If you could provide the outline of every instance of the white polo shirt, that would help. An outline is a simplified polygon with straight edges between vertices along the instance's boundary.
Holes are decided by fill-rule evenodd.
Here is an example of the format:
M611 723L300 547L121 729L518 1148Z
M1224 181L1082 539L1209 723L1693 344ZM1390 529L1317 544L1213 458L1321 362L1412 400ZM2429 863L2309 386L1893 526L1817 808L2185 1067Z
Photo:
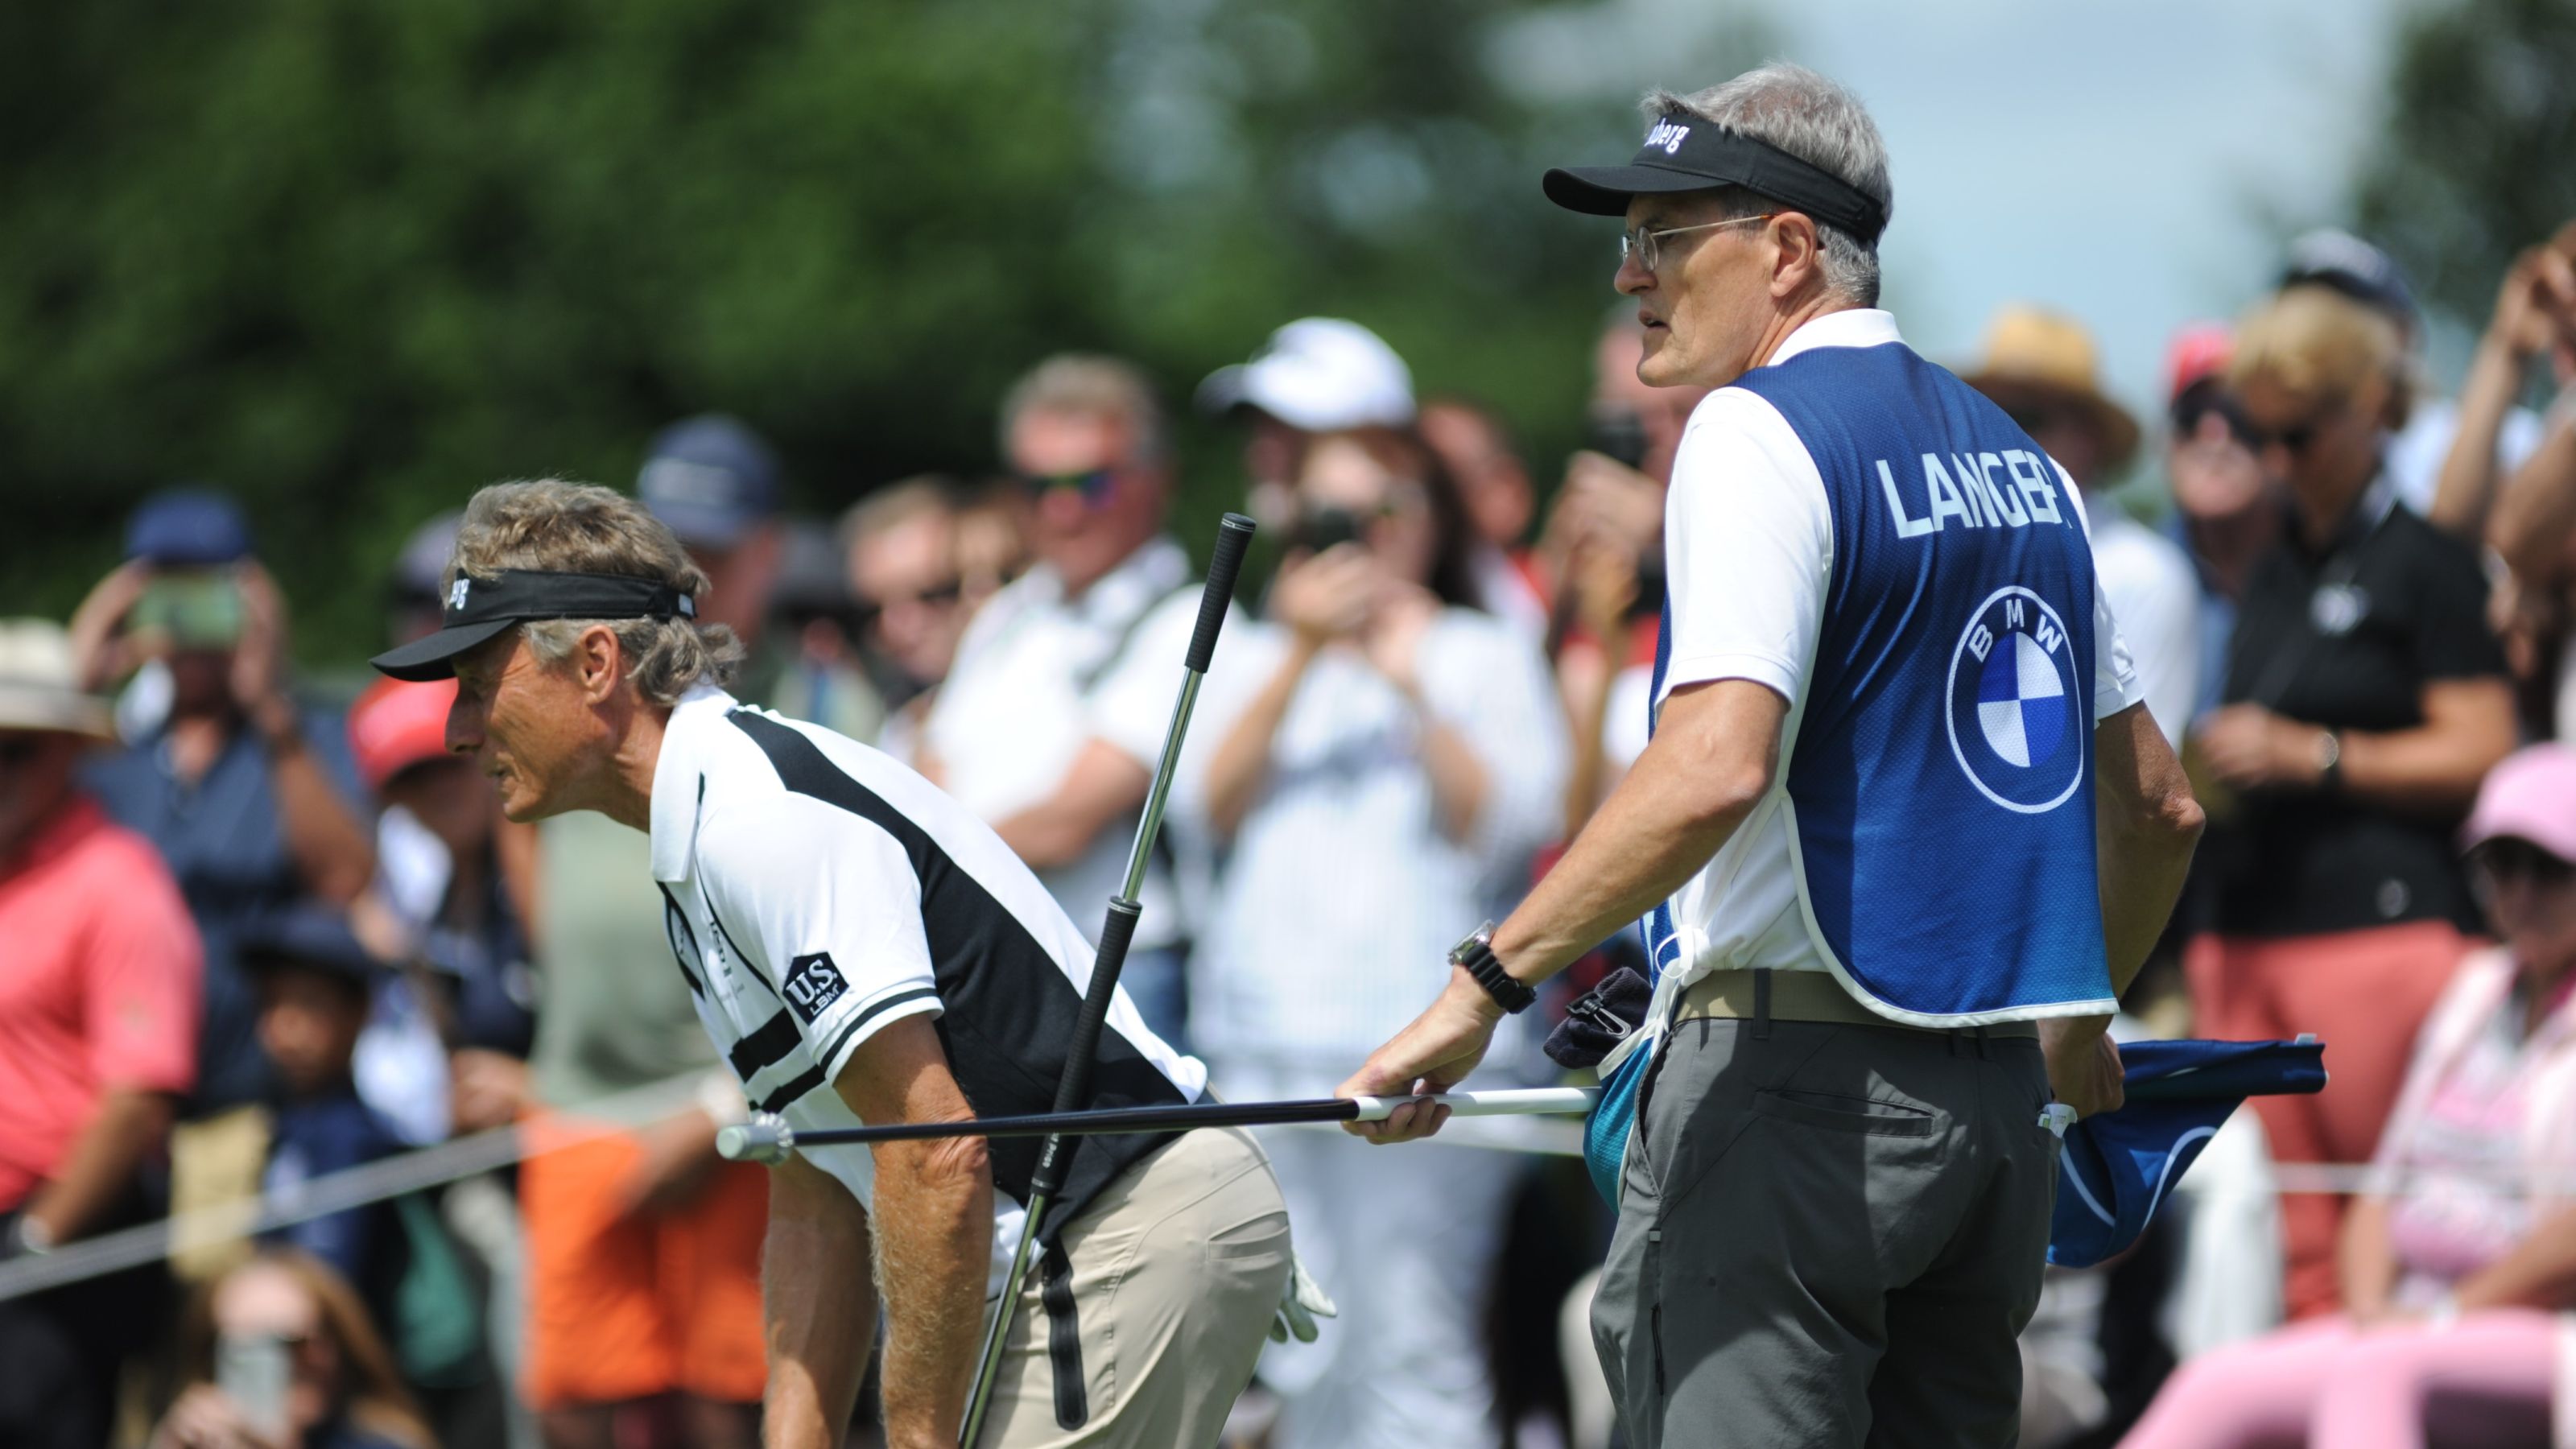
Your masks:
M1745 679L1768 687L1789 702L1774 785L1715 856L1670 899L1681 948L1673 989L1718 969L1828 970L1825 955L1809 932L1798 902L1792 838L1786 816L1787 780L1822 627L1834 556L1831 510L1821 472L1790 424L1770 402L1740 387L1713 391L1694 409L1678 451L1667 497L1665 534L1671 629L1664 693L1652 702L1658 710L1674 688L1724 679ZM2137 679L2096 574L2094 720L2098 722L2140 700ZM1773 353L1775 364L1812 348L1873 346L1901 341L1892 315L1871 309L1833 312L1800 326ZM2059 468L2060 484L2071 494L2073 481Z
M927 749L941 763L943 788L983 820L996 823L1051 797L1088 741L1098 737L1151 771L1157 764L1200 599L1187 553L1165 536L1150 541L1075 598L1066 598L1060 574L1043 563L1001 591L976 612L923 730ZM1131 814L1122 828L1104 828L1078 860L1038 873L1054 897L1088 932L1096 930L1107 902L1122 886L1135 823ZM1140 898L1145 908L1132 943L1137 949L1170 946L1189 936L1168 872L1159 860L1150 867ZM1207 709L1219 692L1211 688L1194 720L1190 736L1203 750L1224 724ZM1185 817L1196 798L1189 773L1176 781L1174 804Z
M821 727L741 706L721 689L698 686L671 711L652 785L650 843L653 874L665 897L665 929L701 1022L759 1110L781 1113L798 1131L862 1125L833 1086L860 1046L890 1023L915 1015L935 1018L951 1070L980 1117L1049 1111L1094 959L1091 945L1024 866L983 822L891 758ZM1194 1102L1206 1087L1206 1070L1153 1035L1121 990L1102 1035L1093 1106ZM992 1291L997 1291L1018 1241L1035 1139L992 1143L997 1206ZM1102 1138L1084 1145L1062 1200L1072 1216L1089 1192L1164 1139ZM873 1172L867 1147L799 1149L873 1210Z

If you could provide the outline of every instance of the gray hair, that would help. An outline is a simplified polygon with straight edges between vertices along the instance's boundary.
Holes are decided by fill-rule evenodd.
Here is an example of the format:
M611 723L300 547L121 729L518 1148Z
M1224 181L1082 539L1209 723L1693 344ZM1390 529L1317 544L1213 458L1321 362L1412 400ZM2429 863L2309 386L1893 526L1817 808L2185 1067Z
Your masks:
M492 484L474 494L459 525L446 581L461 575L488 582L504 570L519 569L604 574L648 579L703 600L710 583L671 530L636 500L608 488L553 479ZM597 625L614 631L640 694L652 704L669 706L700 681L728 684L744 658L744 647L729 627L678 617L525 621L520 630L535 657L549 666L568 657L585 631Z
M1164 420L1151 383L1138 367L1121 359L1091 354L1061 354L1046 359L1017 382L1006 395L1001 410L1001 443L1007 457L1011 430L1023 415L1034 413L1074 414L1111 420L1125 426L1133 458L1148 462L1160 460L1168 450Z
M1879 131L1858 98L1841 85L1813 71L1788 62L1774 61L1713 87L1683 96L1659 89L1646 96L1641 107L1651 119L1678 111L1694 115L1726 131L1763 141L1848 183L1880 204L1883 215L1892 216L1892 187L1886 150ZM1881 273L1875 245L1817 218L1823 275L1829 288L1860 307L1876 305ZM1764 208L1749 193L1731 188L1730 211L1747 216Z

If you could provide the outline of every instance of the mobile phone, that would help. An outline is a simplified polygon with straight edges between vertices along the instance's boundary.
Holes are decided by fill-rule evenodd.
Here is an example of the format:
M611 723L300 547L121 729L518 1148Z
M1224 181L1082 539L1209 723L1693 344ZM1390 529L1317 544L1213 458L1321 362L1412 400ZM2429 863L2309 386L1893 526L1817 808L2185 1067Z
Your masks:
M130 625L137 630L162 633L181 648L227 648L240 640L243 624L243 603L236 581L226 573L202 571L175 571L155 575L146 585L131 614Z
M1316 554L1342 543L1361 541L1362 532L1358 516L1349 510L1326 506L1305 511L1297 520L1292 533L1292 545Z
M292 1370L290 1345L281 1337L267 1334L240 1335L223 1334L216 1344L214 1368L216 1387L255 1431L272 1438L283 1438L289 1431L287 1399Z
M1648 441L1643 418L1636 411L1626 409L1596 411L1590 418L1590 442L1592 449L1632 469L1641 468L1646 454Z

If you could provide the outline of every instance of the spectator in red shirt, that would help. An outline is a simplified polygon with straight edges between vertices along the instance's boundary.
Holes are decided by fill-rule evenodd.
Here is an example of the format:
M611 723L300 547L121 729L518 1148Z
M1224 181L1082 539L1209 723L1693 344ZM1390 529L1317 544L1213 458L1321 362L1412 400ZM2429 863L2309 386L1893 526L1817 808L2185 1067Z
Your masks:
M107 706L76 688L71 651L61 628L39 621L0 622L0 942L0 1134L0 1258L26 1256L151 1214L145 1177L164 1148L175 1098L192 1086L201 970L200 940L167 869L146 840L114 824L74 784L74 766L87 743L112 737ZM106 1442L117 1364L166 1280L155 1266L0 1304L0 1442L16 1445L94 1445Z

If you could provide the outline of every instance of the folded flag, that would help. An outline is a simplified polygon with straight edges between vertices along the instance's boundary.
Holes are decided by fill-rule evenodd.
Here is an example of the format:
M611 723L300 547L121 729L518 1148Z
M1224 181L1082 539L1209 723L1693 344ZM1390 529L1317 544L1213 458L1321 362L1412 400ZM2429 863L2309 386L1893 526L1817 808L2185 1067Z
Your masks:
M2067 1124L2072 1114L2053 1104L2041 1123L2062 1134L2061 1176L2047 1260L2061 1267L2091 1267L2129 1247L2144 1230L2168 1190L2180 1179L2230 1113L2249 1095L2318 1093L2327 1081L2320 1042L2305 1038L2295 1041L2142 1040L2122 1045L2125 1102L2120 1110ZM1643 978L1623 969L1577 1001L1547 1044L1548 1055L1569 1069L1598 1068L1603 1092L1585 1125L1584 1157L1593 1185L1615 1207L1639 1089L1655 1055L1659 1033L1646 1029L1650 992Z
M2316 1093L2327 1083L2322 1044L2305 1038L2295 1041L2144 1040L2121 1044L2126 1102L2119 1110L2078 1121L2065 1130L2048 1261L2062 1267L2091 1267L2126 1249L2141 1235L2165 1196L2236 1107L2248 1096Z

